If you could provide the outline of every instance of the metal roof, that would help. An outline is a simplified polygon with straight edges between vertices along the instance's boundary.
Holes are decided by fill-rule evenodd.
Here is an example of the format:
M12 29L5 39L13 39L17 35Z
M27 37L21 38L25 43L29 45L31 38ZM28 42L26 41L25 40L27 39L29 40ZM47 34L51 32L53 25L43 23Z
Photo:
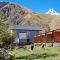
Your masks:
M10 25L10 27L8 28L15 30L37 30L41 31L41 28L37 26L29 25Z

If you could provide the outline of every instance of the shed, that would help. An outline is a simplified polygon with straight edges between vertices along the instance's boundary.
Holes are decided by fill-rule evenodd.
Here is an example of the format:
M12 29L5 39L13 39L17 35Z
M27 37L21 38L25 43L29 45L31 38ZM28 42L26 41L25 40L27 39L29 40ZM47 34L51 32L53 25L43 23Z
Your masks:
M16 37L15 42L17 42L21 44L32 43L33 41L33 37L39 35L37 34L41 33L41 28L37 26L27 25L10 25L10 29L15 31L16 33Z

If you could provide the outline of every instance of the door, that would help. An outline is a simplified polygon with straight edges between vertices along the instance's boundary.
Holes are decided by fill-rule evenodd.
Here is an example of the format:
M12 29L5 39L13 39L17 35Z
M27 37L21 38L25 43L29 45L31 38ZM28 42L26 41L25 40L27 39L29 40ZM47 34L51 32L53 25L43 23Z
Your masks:
M20 44L24 44L27 43L28 36L26 32L23 32L19 33L19 38Z

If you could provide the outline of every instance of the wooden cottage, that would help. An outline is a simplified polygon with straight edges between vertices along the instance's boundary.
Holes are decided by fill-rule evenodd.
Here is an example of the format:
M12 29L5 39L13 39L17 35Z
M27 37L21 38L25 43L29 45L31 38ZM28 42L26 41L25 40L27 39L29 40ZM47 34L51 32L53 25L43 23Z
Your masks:
M21 44L32 43L33 41L33 37L39 35L37 34L41 33L41 31L40 27L36 26L28 25L10 25L10 29L15 31L16 33L16 35L15 42Z

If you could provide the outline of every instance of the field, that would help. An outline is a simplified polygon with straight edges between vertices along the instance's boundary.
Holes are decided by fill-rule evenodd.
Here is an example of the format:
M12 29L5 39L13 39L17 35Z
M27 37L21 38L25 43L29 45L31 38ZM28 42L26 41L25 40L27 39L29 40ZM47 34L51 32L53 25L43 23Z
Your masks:
M27 46L26 50L25 48L15 49L12 51L10 52L15 55L16 60L60 60L60 47L49 47L41 48L41 46L35 46L33 50L31 52L30 47L31 46Z

